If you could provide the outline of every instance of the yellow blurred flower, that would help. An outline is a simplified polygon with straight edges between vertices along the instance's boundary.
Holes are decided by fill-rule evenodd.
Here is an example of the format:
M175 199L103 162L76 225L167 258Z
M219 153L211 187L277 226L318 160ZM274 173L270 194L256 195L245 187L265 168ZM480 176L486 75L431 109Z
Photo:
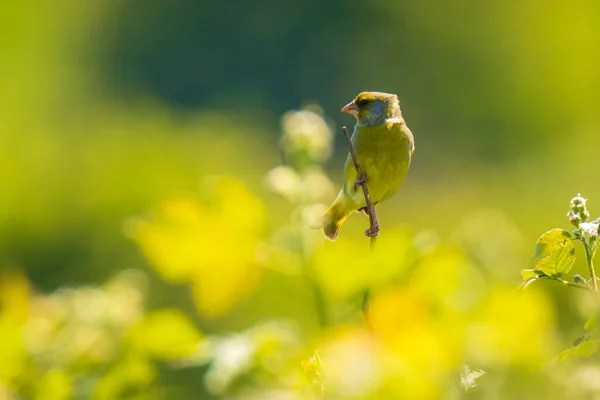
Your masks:
M370 318L374 334L379 343L381 356L380 361L385 379L384 391L392 393L396 396L408 396L412 398L435 398L443 388L441 385L444 380L458 365L461 359L462 349L462 337L455 332L462 321L458 319L450 320L444 317L444 311L430 304L430 298L417 287L408 286L391 289L375 297L372 304Z
M319 282L326 292L338 299L345 299L363 291L368 288L372 288L386 285L395 277L405 270L411 249L411 243L410 236L404 231L400 229L391 229L378 239L376 251L372 253L366 241L362 240L358 241L347 238L340 238L334 244L328 243L314 252L312 259L312 267Z
M456 247L445 245L440 245L421 255L420 261L411 275L410 282L420 289L432 302L441 303L441 307L465 311L477 305L486 292L486 282L479 269L475 267L461 250Z
M218 315L228 310L246 293L255 286L260 270L257 258L257 247L261 241L266 219L266 211L260 200L249 192L240 181L230 178L207 181L204 201L200 201L196 197L183 195L166 201L158 206L150 218L136 220L128 225L128 230L161 276L171 282L190 282L197 308L206 315Z
M156 358L164 360L172 360L188 356L196 350L202 339L202 336L185 314L181 311L176 309L164 309L154 311L146 315L132 327L127 336L132 346L137 350Z
M38 381L35 386L36 392L36 399L41 400L67 400L72 398L72 384L70 375L66 372L62 370L54 369L44 374Z
M340 325L327 332L319 348L320 360L322 371L323 390L326 398L362 399L367 398L377 389L381 382L382 374L381 365L377 362L378 351L377 344L369 333L361 328Z
M485 365L503 366L520 365L534 369L551 360L556 354L552 335L553 329L553 313L549 300L543 292L534 288L519 292L515 292L513 288L497 288L492 291L487 299L482 303L477 317L470 327L466 338L469 356L485 369Z
M145 388L151 385L156 378L157 372L156 366L144 357L135 355L130 355L120 360L107 371L104 372L98 382L94 387L91 397L92 400L110 400L123 398L127 398L127 393L140 388Z

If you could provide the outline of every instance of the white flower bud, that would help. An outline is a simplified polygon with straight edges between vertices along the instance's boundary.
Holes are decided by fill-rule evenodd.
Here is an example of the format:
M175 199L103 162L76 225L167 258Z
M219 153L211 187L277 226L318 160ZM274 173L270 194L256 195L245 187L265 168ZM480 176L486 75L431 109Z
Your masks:
M306 110L299 111L291 111L285 114L282 119L283 134L282 141L282 145L286 153L290 153L305 152L312 161L319 162L327 160L330 156L332 152L332 148L333 132L323 117L315 112Z
M286 166L279 166L269 171L266 177L266 184L273 192L283 196L287 201L294 202L298 201L302 194L302 181L299 175L292 169Z

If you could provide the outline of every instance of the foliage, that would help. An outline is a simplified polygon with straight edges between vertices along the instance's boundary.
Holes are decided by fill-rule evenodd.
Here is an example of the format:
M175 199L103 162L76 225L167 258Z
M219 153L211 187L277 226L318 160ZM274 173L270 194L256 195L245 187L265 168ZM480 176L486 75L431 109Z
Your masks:
M589 222L590 214L587 208L587 201L579 194L570 201L570 210L567 215L570 222L576 229L571 232L560 229L553 229L545 233L538 239L535 257L536 262L535 269L522 270L523 289L535 281L543 278L555 280L569 286L593 292L596 298L599 294L598 289L597 278L594 266L594 258L600 243L598 239L600 230L600 219ZM574 357L591 357L597 352L600 339L597 328L596 313L592 313L585 325L586 334L575 341L574 347L563 351L557 358L560 363ZM589 275L587 279L579 274L573 275L572 282L563 279L563 276L569 273L575 261L575 242L581 242L585 254Z
M149 290L145 273L125 270L103 286L62 289L46 295L33 290L25 277L17 272L6 276L1 287L3 344L0 353L4 362L0 373L6 398L29 397L58 399L77 398L108 399L130 396L153 399L170 390L159 386L165 369L177 374L190 370L202 381L202 390L214 398L460 398L464 396L487 398L499 390L508 397L520 392L519 382L509 378L519 371L528 371L529 381L540 387L539 398L549 398L551 391L571 390L572 382L555 379L553 374L569 362L593 357L598 349L596 314L586 323L586 334L578 339L575 346L560 353L555 324L557 317L548 295L532 282L549 279L596 294L592 259L598 246L598 221L590 222L585 200L579 196L572 200L569 217L576 229L572 232L554 228L539 237L532 268L522 271L525 290L517 292L510 286L489 279L484 255L469 255L467 242L444 241L428 232L414 233L402 228L385 226L376 248L372 252L366 239L343 236L335 243L324 242L319 233L304 228L325 209L324 202L334 194L333 185L321 166L331 154L333 130L315 105L302 110L289 112L282 118L282 150L288 163L270 170L265 179L268 188L294 206L289 223L267 231L267 206L241 181L230 176L205 179L198 194L180 194L160 203L146 216L131 218L125 224L125 233L137 244L159 277L171 285L185 285L205 325L235 312L253 299L263 280L271 275L284 275L304 284L309 295L301 307L310 310L314 322L300 325L290 320L268 316L235 332L201 333L195 317L177 308L146 309L144 299ZM583 243L591 277L564 280L575 263L575 242ZM490 235L486 224L470 226L468 235L479 235L478 246L493 248L486 242L504 242L502 229ZM366 289L372 293L368 325L360 314L360 298ZM268 295L269 302L291 301ZM358 221L367 222L365 217L353 216Z
M71 0L60 4L44 0L34 3L12 2L3 8L0 121L0 399L365 399L416 398L469 399L526 398L538 399L595 398L600 394L599 309L594 263L598 242L598 220L593 220L581 195L573 199L568 217L575 229L552 229L540 237L534 258L528 266L526 253L544 225L552 227L565 192L580 188L594 200L600 194L593 162L598 144L596 52L584 51L598 40L597 8L591 0L561 7L532 2L455 4L448 2L295 2L296 12L282 13L278 1L261 0L234 7L218 2L117 1L115 7ZM332 244L304 228L334 196L346 149L331 119L325 118L361 89L393 90L401 96L404 114L419 146L406 184L394 199L379 206L382 232L374 254L363 234L367 218L352 214L339 240ZM367 327L360 309L364 290L372 292L370 323ZM277 115L311 97L320 101L285 113L278 130ZM525 290L515 290L521 268Z
M23 398L68 399L72 398L113 399L128 395L149 398L157 391L153 386L157 373L154 361L181 357L203 339L184 314L177 310L166 309L146 311L143 305L147 287L147 277L139 271L125 270L100 287L65 288L48 295L36 292L19 272L4 274L0 290L3 308L0 317L3 339L0 351L2 362L0 372L2 398Z

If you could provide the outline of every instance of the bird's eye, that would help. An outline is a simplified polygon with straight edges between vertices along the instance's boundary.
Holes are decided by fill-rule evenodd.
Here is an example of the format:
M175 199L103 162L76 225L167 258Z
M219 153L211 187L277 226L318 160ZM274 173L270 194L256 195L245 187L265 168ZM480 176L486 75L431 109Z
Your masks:
M367 105L368 104L368 100L366 99L362 99L357 102L358 106L362 107Z

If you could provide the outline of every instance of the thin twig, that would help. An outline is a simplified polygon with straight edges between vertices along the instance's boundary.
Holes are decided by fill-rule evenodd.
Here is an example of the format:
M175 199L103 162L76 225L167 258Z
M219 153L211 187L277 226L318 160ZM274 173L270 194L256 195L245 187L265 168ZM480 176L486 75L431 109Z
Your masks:
M578 288L584 290L593 291L593 290L586 286L581 285L558 278L553 278L553 280L554 280L568 286Z
M380 229L375 207L370 196L367 185L367 177L359 164L355 149L346 126L343 126L342 129L353 163L357 173L357 182L362 188L367 208L367 212L369 217L370 227L365 233L370 239L370 248L373 252ZM370 294L368 288L363 295L362 312L368 324L370 320L369 315L369 302Z
M342 130L348 146L353 163L357 173L357 181L362 188L362 189L366 203L368 216L370 221L370 228L365 233L370 239L370 246L373 248L380 231L379 225L375 208L371 200L367 185L367 180L368 178L364 173L358 161L355 149L346 126L342 126Z
M595 292L591 287L585 286L572 282L567 281L558 277L545 275L540 275L542 276L537 276L529 279L521 283L517 289L518 290L522 290L526 288L530 284L537 280L545 279L548 280L552 280L568 286L580 289Z

